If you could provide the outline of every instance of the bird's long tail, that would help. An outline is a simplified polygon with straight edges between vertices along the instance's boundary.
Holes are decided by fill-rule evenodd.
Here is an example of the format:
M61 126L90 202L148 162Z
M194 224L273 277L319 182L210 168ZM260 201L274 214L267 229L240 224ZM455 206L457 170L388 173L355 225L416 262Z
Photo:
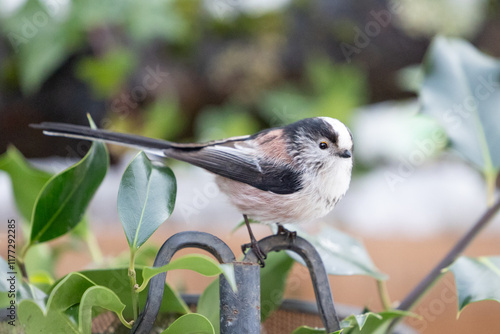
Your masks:
M96 140L100 140L111 143L138 148L159 156L165 156L165 150L172 148L177 148L178 144L163 140L149 138L137 135L133 135L98 129L94 129L84 126L62 123L48 122L44 122L39 124L30 124L30 127L43 130L44 135L57 136L95 141Z

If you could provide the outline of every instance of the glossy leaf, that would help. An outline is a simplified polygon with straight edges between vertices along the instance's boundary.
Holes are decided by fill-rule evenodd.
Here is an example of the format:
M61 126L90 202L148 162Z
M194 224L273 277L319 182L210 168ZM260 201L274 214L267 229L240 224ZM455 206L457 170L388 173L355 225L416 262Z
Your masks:
M219 278L217 278L205 288L198 301L197 308L197 313L198 313L206 317L211 323L214 329L215 333L220 333L220 311L219 302L220 298L219 289Z
M261 321L265 321L273 311L277 309L281 304L285 288L288 275L295 261L285 252L273 252L268 254L268 258L266 260L266 266L260 270L261 286Z
M23 326L26 334L53 333L80 334L75 324L64 313L57 311L49 311L46 315L42 310L33 300L22 300L18 306L18 317L20 322Z
M290 226L290 230L297 230L297 234L311 243L319 253L322 259L328 274L337 275L365 275L370 276L376 279L385 279L388 277L379 271L374 264L364 246L361 242L345 233L328 226L323 226L318 234L314 235L310 235L298 229L297 226ZM297 261L303 264L302 259L296 254L292 252L287 253Z
M27 329L27 333L50 333L59 332L64 329L63 333L91 333L90 329L92 320L92 308L96 306L115 312L122 322L126 322L121 314L125 307L116 294L108 288L100 286L95 286L94 282L79 273L71 273L57 283L51 292L46 305L46 313L42 309L31 300L27 300L28 303L20 305L20 318ZM78 304L79 316L79 327L77 330L73 322L65 312ZM43 330L37 329L37 323Z
M13 146L9 146L7 150L0 158L0 169L8 173L11 180L16 205L21 215L27 222L31 221L31 217L33 212L33 208L40 191L52 176L51 174L35 168L28 163L20 152Z
M144 152L140 152L132 161L123 174L120 185L118 195L118 212L130 247L136 249L146 242L154 232L171 214L174 208L176 195L176 182L174 174L169 167L154 163L148 159Z
M404 311L392 310L388 311L384 311L379 313L369 312L359 315L352 315L341 321L342 334L386 334L388 328L391 324L393 319L408 316L415 316L413 313Z
M88 278L97 285L107 287L113 291L126 306L124 312L124 317L129 318L133 317L132 310L132 303L131 298L130 283L128 275L128 268L122 268L118 269L91 270L79 272ZM179 314L185 314L189 312L189 308L176 291L171 288L169 284L165 284L165 290L164 290L160 312L174 313ZM139 293L139 298L141 310L144 306L147 298L148 289L145 290ZM142 283L142 269L136 269L137 279L138 284Z
M481 257L477 258L461 257L449 268L454 274L458 296L458 307L460 312L468 305L474 302L485 300L494 300L500 303L500 256L494 257Z
M165 330L161 333L164 334L215 334L214 329L212 325L208 319L201 314L191 313L192 314L187 314L180 317Z
M232 278L229 271L223 269L220 264L208 256L200 254L188 254L172 261L168 264L161 267L143 267L142 272L143 282L138 291L142 291L149 282L152 277L160 273L176 269L182 269L191 270L205 276L217 276L221 274L226 273L228 277L228 282L232 283L233 290L235 287L234 270L232 273Z
M123 317L122 313L125 308L125 306L114 292L107 288L102 286L93 286L85 291L80 303L79 312L79 329L81 334L91 334L92 312L92 307L100 307L114 312L118 317L122 323L127 323ZM126 326L130 328L132 326Z
M420 99L423 112L433 116L445 129L451 141L453 147L463 156L487 174L495 173L500 167L500 115L497 108L500 103L500 61L484 54L479 51L466 41L438 37L433 41L425 59L424 65L425 75L420 94Z
M93 142L90 150L82 160L60 173L51 178L43 188L36 202L32 222L30 238L30 244L48 241L63 235L74 228L82 219L86 209L91 199L104 178L106 174L109 163L108 151L102 142Z
M60 281L57 284L50 293L47 303L47 308L52 311L64 311L70 307L79 303L86 290L95 285L96 284L82 274L73 272L69 274Z

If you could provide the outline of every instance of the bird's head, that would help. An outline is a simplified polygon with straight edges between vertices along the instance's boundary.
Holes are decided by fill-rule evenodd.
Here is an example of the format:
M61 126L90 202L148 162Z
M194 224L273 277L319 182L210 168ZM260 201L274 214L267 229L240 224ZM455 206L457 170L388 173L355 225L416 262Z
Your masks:
M327 117L318 117L305 119L299 121L291 124L284 128L288 144L288 149L290 154L298 165L303 165L304 168L312 168L319 169L324 167L329 168L341 165L346 166L352 166L353 145L353 141L351 132L343 123L336 119Z

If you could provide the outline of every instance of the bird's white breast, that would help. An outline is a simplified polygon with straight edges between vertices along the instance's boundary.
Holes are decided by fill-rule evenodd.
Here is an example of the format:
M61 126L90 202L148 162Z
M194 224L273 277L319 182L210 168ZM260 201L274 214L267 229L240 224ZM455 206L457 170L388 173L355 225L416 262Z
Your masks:
M227 194L232 204L238 208L241 213L263 223L301 223L322 217L329 213L335 205L344 195L349 187L352 165L352 159L343 159L331 168L326 168L317 175L310 175L310 179L304 180L304 188L297 192L291 194L281 195L261 190L240 182L217 176L216 181L221 191Z

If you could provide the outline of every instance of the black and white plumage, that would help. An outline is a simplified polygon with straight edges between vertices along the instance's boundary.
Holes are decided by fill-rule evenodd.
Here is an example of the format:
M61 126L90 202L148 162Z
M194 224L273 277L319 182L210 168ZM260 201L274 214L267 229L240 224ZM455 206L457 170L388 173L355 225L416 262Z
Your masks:
M42 123L31 126L43 130L45 134L50 135L92 140L103 140L107 142L136 147L156 155L177 159L205 169L215 174L217 184L241 213L255 220L265 223L299 223L325 216L345 194L349 186L353 162L352 155L353 143L351 133L345 125L336 119L325 117L302 119L285 127L268 129L249 136L236 137L200 144L184 144L103 130L97 130L82 126L59 123Z

